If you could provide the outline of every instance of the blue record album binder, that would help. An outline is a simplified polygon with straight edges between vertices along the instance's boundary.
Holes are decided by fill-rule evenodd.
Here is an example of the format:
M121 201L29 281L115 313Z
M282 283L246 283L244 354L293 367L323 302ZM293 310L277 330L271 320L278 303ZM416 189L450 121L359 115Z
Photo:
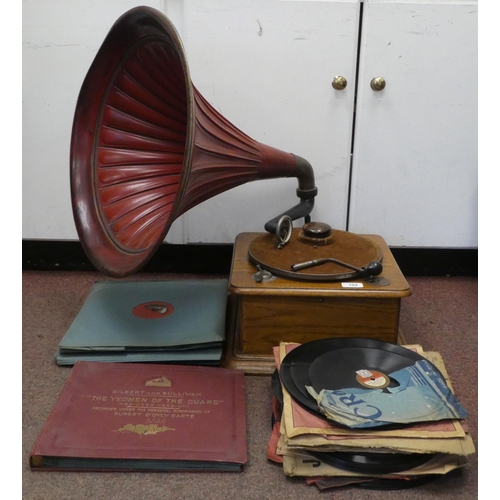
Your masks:
M138 362L169 362L203 364L219 364L222 353L222 346L225 336L225 324L228 284L226 279L188 280L167 281L98 281L94 284L80 311L59 344L55 357L58 365L72 365L78 360Z

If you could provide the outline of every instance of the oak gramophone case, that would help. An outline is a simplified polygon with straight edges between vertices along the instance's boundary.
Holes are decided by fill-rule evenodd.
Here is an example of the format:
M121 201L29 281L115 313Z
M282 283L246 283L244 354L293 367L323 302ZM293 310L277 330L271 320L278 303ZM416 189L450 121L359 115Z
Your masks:
M224 363L252 373L272 373L272 347L281 341L304 342L322 337L353 336L397 342L400 300L411 292L382 237L374 235L359 235L333 229L327 224L310 220L317 191L312 165L301 157L257 142L231 124L208 103L192 84L182 43L174 27L162 13L149 7L138 7L127 12L116 21L99 50L82 85L75 112L71 145L71 187L74 218L82 246L97 269L113 277L121 278L138 271L152 256L164 240L174 220L194 206L226 190L253 180L287 177L296 177L298 204L267 222L262 233L243 233L236 237L228 291L228 314Z
M253 243L262 239L269 239L271 244L272 237L255 233L241 233L236 239L229 283L231 298L231 314L229 342L224 361L226 365L252 373L270 374L276 369L271 349L282 341L302 343L322 338L347 337L360 337L396 343L399 335L399 319L401 298L410 295L410 288L383 239L376 235L356 235L356 239L367 252L380 251L380 259L383 264L382 276L349 277L349 272L344 277L328 280L319 266L315 268L320 279L316 281L278 276L256 281L254 277L256 273L255 266L248 255ZM344 273L342 266L331 263L329 270L338 276ZM340 231L333 231L335 237L348 239L353 235ZM346 260L355 261L347 245ZM346 249L346 245L339 245L337 253L341 255ZM305 252L311 258L316 249L312 248ZM357 257L363 260L362 252Z

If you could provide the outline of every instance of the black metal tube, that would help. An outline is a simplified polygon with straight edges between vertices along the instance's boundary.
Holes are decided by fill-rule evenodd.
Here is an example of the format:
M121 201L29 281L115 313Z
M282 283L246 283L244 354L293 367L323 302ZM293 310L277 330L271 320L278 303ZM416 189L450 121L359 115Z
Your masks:
M309 162L300 156L294 155L296 162L296 167L293 176L297 177L298 183L298 187L296 193L300 200L299 204L296 205L272 219L265 224L265 230L270 233L274 234L277 228L278 222L282 216L287 215L293 220L304 218L308 218L314 207L314 199L318 191L315 185L314 172Z

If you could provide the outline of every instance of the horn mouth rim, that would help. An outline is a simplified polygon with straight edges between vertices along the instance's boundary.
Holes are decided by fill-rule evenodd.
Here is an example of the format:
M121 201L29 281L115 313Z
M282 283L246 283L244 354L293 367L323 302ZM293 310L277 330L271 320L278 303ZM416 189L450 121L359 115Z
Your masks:
M114 277L124 277L140 269L154 254L162 243L176 217L186 184L191 157L194 132L193 91L185 51L176 29L166 16L151 7L137 7L126 12L112 26L96 55L83 82L76 104L71 137L70 156L70 179L72 208L77 232L83 247L90 260L98 270ZM182 71L186 104L186 124L183 156L178 187L170 210L159 224L145 248L129 246L119 240L102 212L101 202L96 187L96 146L100 133L100 122L110 86L114 81L114 77L129 52L155 39L167 43L174 51Z

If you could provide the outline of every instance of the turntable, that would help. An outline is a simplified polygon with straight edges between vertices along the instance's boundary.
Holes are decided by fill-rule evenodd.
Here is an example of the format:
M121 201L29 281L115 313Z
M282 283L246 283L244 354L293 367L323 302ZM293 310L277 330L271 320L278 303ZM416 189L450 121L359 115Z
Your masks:
M115 278L125 277L141 269L163 242L174 220L196 205L222 192L251 181L285 177L297 177L299 203L264 225L265 233L242 233L236 239L230 277L227 334L224 364L252 373L273 373L272 347L282 341L304 342L324 337L355 336L395 342L398 337L400 300L411 292L382 237L374 235L358 235L330 228L327 224L310 220L317 191L312 166L303 158L255 141L233 125L209 104L192 84L182 43L175 28L161 12L148 7L137 7L123 14L114 24L96 55L82 85L75 110L71 142L71 190L74 219L82 246L98 270ZM293 221L304 221L303 226L294 228Z

